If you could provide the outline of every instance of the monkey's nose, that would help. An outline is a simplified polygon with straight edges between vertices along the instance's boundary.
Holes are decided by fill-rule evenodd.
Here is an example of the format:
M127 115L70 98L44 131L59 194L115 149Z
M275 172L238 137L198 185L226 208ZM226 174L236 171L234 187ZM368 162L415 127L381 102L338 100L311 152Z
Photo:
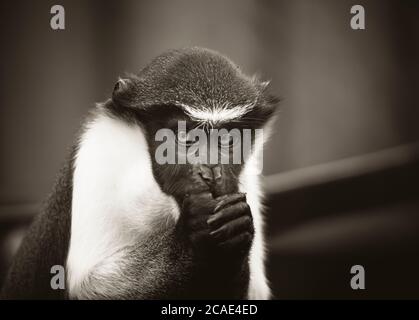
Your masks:
M210 165L212 166L204 165L200 165L199 169L199 173L202 178L208 185L212 185L215 181L221 179L221 170L220 166L216 165Z
M211 168L205 165L200 165L199 168L199 173L202 178L207 184L211 184L213 180L213 176Z
M221 167L220 166L216 166L212 168L213 176L214 180L216 181L222 178L221 169Z

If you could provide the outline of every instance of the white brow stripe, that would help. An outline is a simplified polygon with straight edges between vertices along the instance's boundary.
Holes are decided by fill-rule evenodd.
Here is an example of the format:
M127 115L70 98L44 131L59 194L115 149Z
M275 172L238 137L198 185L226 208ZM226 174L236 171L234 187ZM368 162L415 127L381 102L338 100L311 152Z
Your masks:
M254 104L239 105L232 107L225 105L213 108L204 107L196 108L186 105L182 104L182 106L188 115L192 118L202 121L206 121L215 123L227 121L235 119L240 117L246 113L252 108Z

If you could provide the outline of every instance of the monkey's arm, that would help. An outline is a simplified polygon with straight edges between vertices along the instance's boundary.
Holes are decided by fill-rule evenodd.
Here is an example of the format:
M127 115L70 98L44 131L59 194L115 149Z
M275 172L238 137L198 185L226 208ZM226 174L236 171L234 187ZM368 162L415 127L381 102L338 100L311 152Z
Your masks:
M174 225L165 230L157 230L134 245L123 249L110 255L94 267L85 278L83 282L78 285L76 290L70 294L72 299L155 299L178 298L179 291L187 280L187 271L191 263L190 257L185 249L175 236Z
M163 224L152 233L141 238L135 245L124 248L110 255L92 269L72 297L82 299L151 299L184 298L188 299L209 298L246 298L249 278L248 267L248 250L250 246L253 227L249 218L250 211L242 194L227 195L214 200L209 193L190 196L185 202L180 219L175 223L168 226ZM210 224L206 221L211 217Z
M10 268L1 292L1 298L6 299L61 299L65 297L65 290L53 290L50 283L52 275L51 272L51 267L55 265L65 266L65 261L69 242L70 224L71 196L72 190L71 175L71 160L62 170L53 192L49 198L44 211L37 216L27 232Z

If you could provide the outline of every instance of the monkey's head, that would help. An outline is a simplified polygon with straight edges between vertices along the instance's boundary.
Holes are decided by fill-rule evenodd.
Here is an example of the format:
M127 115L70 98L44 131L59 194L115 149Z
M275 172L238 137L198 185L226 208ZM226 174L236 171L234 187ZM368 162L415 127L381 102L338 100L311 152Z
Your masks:
M153 173L162 190L181 202L186 194L210 191L214 197L238 191L240 175L263 139L261 131L274 114L277 99L267 93L267 84L245 75L229 60L216 52L199 48L191 48L171 51L155 58L149 65L136 75L131 75L117 82L111 100L105 104L105 108L112 114L143 128L147 138Z

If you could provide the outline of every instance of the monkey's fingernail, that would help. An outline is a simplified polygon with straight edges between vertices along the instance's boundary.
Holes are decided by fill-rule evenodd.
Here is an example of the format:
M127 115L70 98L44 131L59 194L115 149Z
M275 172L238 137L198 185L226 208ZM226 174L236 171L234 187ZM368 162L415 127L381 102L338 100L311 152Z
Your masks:
M226 203L222 201L223 202L221 202L218 204L216 206L213 211L213 213L217 213L217 212L225 207L228 203Z
M243 193L238 193L231 196L232 195L226 195L226 198L221 200L216 206L213 211L213 213L215 213L221 209L227 206L229 206L246 199L246 195Z
M207 220L207 224L211 226L211 225L215 224L214 223L217 219L213 216L211 217Z
M216 238L220 235L220 231L218 228L218 230L210 232L210 235L215 238Z
M215 238L222 238L226 233L228 231L225 226L223 226L215 230L210 232L210 235L214 237Z

